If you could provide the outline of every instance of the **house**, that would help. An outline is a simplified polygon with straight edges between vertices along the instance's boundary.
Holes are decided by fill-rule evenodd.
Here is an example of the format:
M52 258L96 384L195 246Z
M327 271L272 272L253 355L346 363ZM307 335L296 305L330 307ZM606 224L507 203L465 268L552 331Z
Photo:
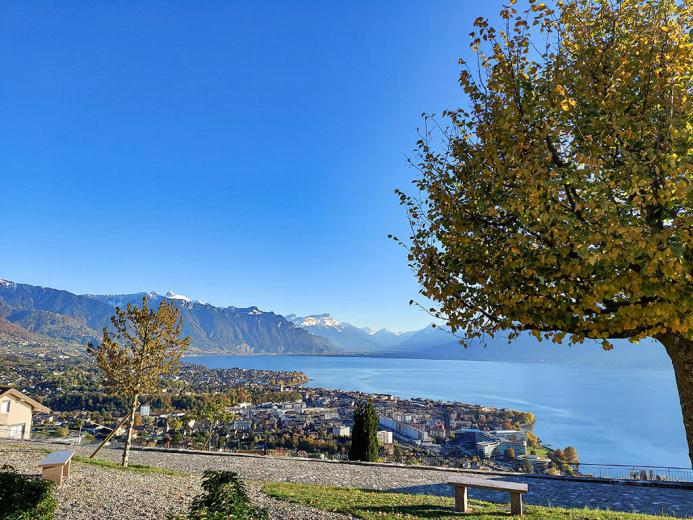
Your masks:
M29 439L31 434L32 416L33 412L42 413L50 413L49 409L11 386L0 385L0 438Z

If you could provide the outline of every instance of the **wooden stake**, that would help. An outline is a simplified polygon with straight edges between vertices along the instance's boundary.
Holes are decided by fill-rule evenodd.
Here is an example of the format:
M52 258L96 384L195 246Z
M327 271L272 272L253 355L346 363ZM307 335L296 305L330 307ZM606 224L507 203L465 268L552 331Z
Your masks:
M93 453L88 458L94 458L104 445L110 440L117 430L119 430L128 419L132 413L129 412L103 441L99 445Z

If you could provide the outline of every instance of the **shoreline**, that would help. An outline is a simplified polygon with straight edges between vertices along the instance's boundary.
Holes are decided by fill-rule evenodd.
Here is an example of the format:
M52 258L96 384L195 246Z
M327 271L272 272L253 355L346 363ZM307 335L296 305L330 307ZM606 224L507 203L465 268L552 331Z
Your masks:
M234 358L278 358L282 357L301 358L327 358L382 359L390 359L420 361L451 361L479 363L493 363L513 365L568 366L589 367L603 369L611 369L621 371L636 371L659 372L673 370L671 366L630 364L610 366L603 366L579 360L572 361L538 360L529 359L520 361L485 359L462 359L455 357L438 357L440 358L408 356L404 354L400 355L389 353L249 353L239 354L220 351L211 351L207 353L197 352L184 355L182 359L191 358L223 357Z

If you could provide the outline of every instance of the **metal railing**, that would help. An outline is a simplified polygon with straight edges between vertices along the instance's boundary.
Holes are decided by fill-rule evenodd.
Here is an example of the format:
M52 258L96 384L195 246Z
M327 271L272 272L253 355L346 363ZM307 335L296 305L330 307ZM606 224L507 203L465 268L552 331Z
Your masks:
M555 462L533 463L529 464L525 462L515 465L516 469L524 473L533 474L540 474L559 475L584 478L636 481L693 483L693 469L682 467L672 467L637 465L599 464L582 463L576 464L554 461Z
M646 466L632 465L619 465L585 464L570 464L576 476L599 478L642 481L659 481L682 482L693 483L693 469L689 468L679 467Z

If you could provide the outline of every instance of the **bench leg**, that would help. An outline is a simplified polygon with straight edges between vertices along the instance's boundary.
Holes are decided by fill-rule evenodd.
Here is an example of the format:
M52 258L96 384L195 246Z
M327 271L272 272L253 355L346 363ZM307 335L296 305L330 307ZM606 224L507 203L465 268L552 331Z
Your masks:
M468 512L468 495L466 486L455 486L455 507L456 511L465 513Z
M63 470L61 466L51 466L49 467L44 467L42 471L42 478L48 480L54 481L58 487L62 484L63 474Z
M511 493L511 514L521 516L523 515L523 504L522 493L516 492Z
M70 465L70 461L63 466L63 471L62 475L65 480L69 475Z

